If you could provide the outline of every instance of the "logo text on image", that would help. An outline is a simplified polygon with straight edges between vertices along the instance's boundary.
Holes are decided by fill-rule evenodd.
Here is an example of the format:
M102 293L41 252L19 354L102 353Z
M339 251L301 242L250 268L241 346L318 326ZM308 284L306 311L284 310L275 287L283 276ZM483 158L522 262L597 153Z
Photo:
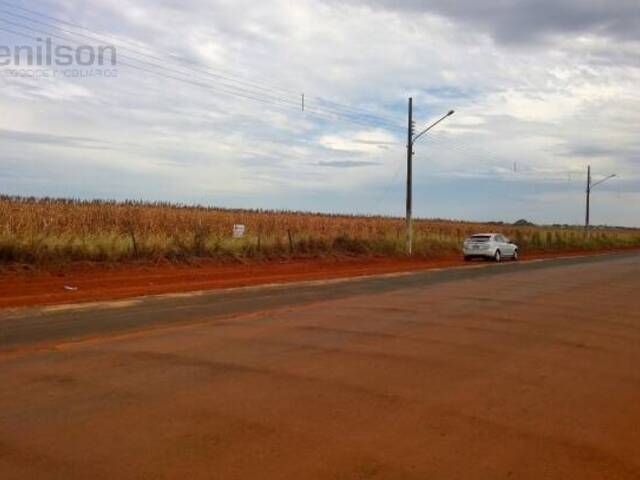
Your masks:
M3 69L7 74L15 76L37 76L42 77L69 76L77 77L96 76L116 76L117 72L114 68L117 64L117 54L116 47L112 45L83 45L73 46L54 43L51 38L37 38L34 45L0 45L0 67L13 67L13 69ZM36 69L31 67L40 67Z

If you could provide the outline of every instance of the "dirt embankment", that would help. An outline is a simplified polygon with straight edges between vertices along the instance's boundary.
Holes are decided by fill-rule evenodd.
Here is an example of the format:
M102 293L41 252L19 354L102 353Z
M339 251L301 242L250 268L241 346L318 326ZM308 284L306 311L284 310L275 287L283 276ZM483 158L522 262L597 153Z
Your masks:
M320 280L459 266L465 264L457 254L433 259L417 258L380 258L300 259L276 262L259 262L224 264L208 261L190 264L134 265L73 265L63 268L45 271L24 271L16 267L0 270L0 308L4 308L110 300L149 295L229 288L310 280ZM529 252L522 260L589 254L601 254L606 252L565 251L552 253L546 252Z

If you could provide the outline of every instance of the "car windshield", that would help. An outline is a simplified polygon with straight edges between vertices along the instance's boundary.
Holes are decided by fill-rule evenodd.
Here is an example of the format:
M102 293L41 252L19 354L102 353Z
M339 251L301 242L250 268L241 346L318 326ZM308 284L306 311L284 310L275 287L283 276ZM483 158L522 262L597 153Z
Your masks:
M489 241L491 237L487 235L476 235L469 237L468 241L473 242L487 242Z

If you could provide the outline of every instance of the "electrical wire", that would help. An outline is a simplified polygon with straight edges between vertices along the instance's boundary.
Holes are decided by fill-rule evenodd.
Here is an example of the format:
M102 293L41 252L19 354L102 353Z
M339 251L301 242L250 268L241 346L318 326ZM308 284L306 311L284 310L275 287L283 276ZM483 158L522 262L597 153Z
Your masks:
M32 23L36 23L54 28L60 31L94 41L103 41L107 37L83 26L69 22L22 7L0 0L0 3L40 17L87 31L103 37L102 39L95 36L91 36L69 30L56 25L2 9L0 11L13 17L20 18ZM354 116L361 116L370 122L375 122L380 126L386 126L396 128L400 126L394 121L361 109L348 106L319 97L310 96L306 98L318 98L318 102L329 106L317 108L327 113L333 113ZM182 65L181 68L216 78L220 81L236 83L252 90L260 91L273 97L275 92L290 93L282 88L265 86L255 82L231 77L217 73L213 73L210 68L206 70ZM123 46L121 42L113 42L113 39L107 39L113 43L117 43L123 50L135 53L136 55L161 61L166 63L166 59L136 50L128 46ZM291 101L280 96L279 100ZM301 106L296 100L295 105ZM149 63L139 59L134 60Z
M119 57L138 62L147 64L152 68L147 68L137 65L119 60L118 64L173 80L180 81L211 90L215 92L261 102L267 104L298 110L299 106L296 103L283 101L276 98L265 96L259 96L253 92L233 87L224 88L203 83L201 78L195 77L198 81L188 78L184 78L178 75L186 75L179 71L170 69L163 66L124 55L119 55ZM379 128L389 130L392 128L358 119L350 116L313 108L305 109L307 113L327 119L341 120L361 126L369 128ZM45 31L35 29L27 25L0 18L0 21L28 31L47 35L77 45L74 40ZM22 32L18 32L8 29L1 30L14 34L37 40L38 38ZM396 131L401 131L399 126ZM156 72L153 68L160 70Z

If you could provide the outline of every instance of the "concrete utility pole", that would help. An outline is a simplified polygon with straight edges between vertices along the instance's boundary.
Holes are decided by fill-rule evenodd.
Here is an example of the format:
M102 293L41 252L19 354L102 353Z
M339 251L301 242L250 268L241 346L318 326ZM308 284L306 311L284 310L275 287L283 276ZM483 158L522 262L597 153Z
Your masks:
M413 148L413 99L409 97L408 110L408 130L407 153L407 176L406 199L406 250L408 255L412 255L412 170Z
M409 97L408 110L408 126L407 149L407 176L406 199L406 250L408 255L412 255L413 232L412 231L412 162L414 153L413 148L416 141L434 127L448 117L454 114L454 111L452 110L435 122L414 136L413 107L413 99Z
M585 226L585 232L588 232L590 221L590 206L591 184L591 168L588 164L587 172L587 176L586 199L586 203Z
M616 174L612 174L597 182L592 183L591 170L590 164L587 169L587 176L586 199L586 203L585 226L585 233L588 233L590 226L590 201L591 193L592 189L598 185L603 183L612 178L616 177Z

